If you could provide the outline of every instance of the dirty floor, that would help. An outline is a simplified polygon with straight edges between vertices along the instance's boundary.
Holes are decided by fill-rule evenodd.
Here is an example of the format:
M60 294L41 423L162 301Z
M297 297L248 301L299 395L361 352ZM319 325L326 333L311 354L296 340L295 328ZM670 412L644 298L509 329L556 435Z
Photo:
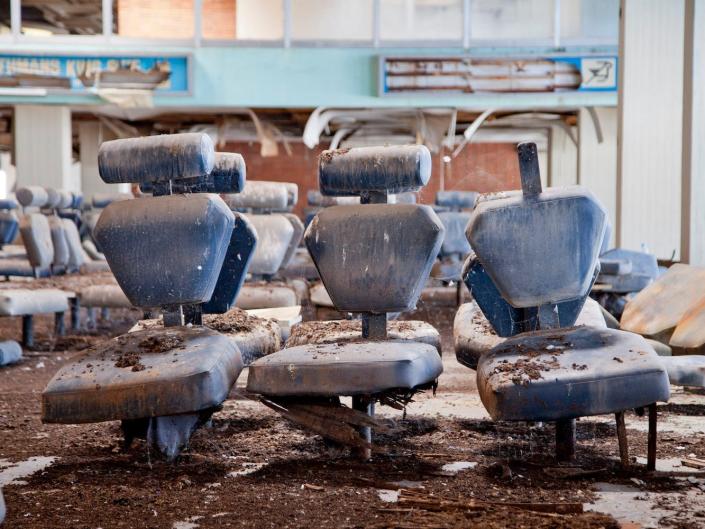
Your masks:
M705 471L682 465L686 459L705 459L705 395L673 388L672 402L659 406L659 467L654 475L644 471L647 419L628 413L627 424L633 466L626 470L619 466L614 417L602 416L578 421L578 459L569 466L555 464L552 424L495 424L486 414L475 389L475 373L459 365L452 354L451 326L455 308L424 302L414 316L431 322L442 331L445 369L436 395L423 393L403 412L387 408L377 408L388 430L375 436L376 450L372 463L358 463L344 450L328 447L322 439L290 424L244 391L246 370L221 411L214 415L211 428L198 431L184 455L174 464L163 461L139 441L126 454L121 449L119 424L43 425L40 421L40 393L55 371L88 346L125 331L139 318L139 311L113 311L110 322L99 322L97 330L55 339L50 333L52 317L37 317L37 345L20 364L0 370L0 480L8 510L5 528L152 528L185 529L220 527L371 527L375 528L488 527L572 528L705 527ZM20 319L0 319L0 340L20 337Z

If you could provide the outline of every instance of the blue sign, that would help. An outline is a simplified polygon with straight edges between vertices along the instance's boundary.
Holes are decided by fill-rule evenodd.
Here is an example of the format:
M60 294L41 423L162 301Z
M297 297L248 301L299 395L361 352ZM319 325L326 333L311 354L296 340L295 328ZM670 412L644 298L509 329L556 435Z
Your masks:
M601 56L559 57L536 57L514 58L507 57L439 56L380 57L380 95L406 93L465 94L498 93L502 94L568 92L617 92L617 56Z
M49 89L65 89L80 92L93 88L117 88L150 89L159 94L182 94L190 92L190 55L141 56L132 55L118 56L87 56L0 54L0 87L41 87Z

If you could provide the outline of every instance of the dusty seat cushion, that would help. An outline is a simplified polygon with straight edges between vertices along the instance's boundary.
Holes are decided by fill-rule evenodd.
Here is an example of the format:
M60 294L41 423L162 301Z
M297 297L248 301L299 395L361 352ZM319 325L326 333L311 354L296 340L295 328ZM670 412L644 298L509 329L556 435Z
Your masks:
M286 348L310 344L342 343L361 340L361 320L333 320L331 321L309 321L293 326L291 335L286 343ZM436 348L437 352L441 354L441 344L439 332L429 323L421 321L400 321L396 320L387 322L387 331L389 339L393 341L426 343Z
M81 423L133 419L193 412L214 407L223 402L243 367L240 353L232 340L206 327L151 329L126 334L92 348L78 360L63 367L49 383L42 395L42 421L52 423Z
M664 364L668 373L670 383L674 385L697 387L701 388L705 387L705 356L701 355L686 355L682 356L661 357L661 360Z
M477 374L477 384L482 402L494 420L527 421L555 420L611 413L667 400L669 396L668 376L661 360L643 338L637 335L616 330L585 327L572 328L526 333L506 340L480 359Z
M453 328L454 347L457 361L461 364L472 369L476 368L480 357L498 344L503 343L505 339L500 337L482 312L476 302L473 301L460 306L454 319Z
M462 364L472 369L476 369L480 357L496 346L504 342L505 338L499 337L475 301L461 305L456 314L453 326L454 345L457 360ZM589 326L603 329L607 327L600 305L593 299L588 297L575 323L576 326Z
M392 341L377 342L359 342L335 344L313 344L288 348L254 362L249 369L247 389L252 392L272 396L322 396L374 394L393 389L410 389L433 382L442 372L441 359L435 347L427 344Z
M35 270L26 258L20 257L8 257L0 259L0 276L35 277ZM39 273L40 276L48 275L48 268L43 269L44 273Z
M279 325L271 319L261 318L248 315L245 311L235 308L224 314L204 314L203 319L204 325L230 338L237 346L241 353L244 366L259 358L280 350L282 342L281 331ZM140 320L129 332L134 332L146 329L164 329L162 318L158 319Z
M88 260L81 265L80 270L81 273L86 273L109 272L110 270L109 264L105 261L90 261Z
M6 290L0 290L0 316L13 316L65 312L68 308L68 297L70 294L64 291L56 289L40 289L36 290L22 289L8 289Z
M122 290L118 285L92 285L78 290L78 297L81 305L87 307L125 308L130 308L133 306Z
M283 285L279 286L275 284L271 285L251 285L245 284L240 290L235 303L238 308L245 309L273 308L275 307L294 306L299 304L297 300L296 292L291 288Z

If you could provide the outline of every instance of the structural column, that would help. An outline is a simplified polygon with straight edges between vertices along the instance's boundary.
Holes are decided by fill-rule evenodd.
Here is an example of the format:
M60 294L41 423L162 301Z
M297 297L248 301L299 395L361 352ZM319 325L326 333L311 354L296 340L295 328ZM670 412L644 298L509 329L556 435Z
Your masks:
M78 191L80 186L72 171L72 144L71 113L69 108L64 106L34 105L17 105L14 110L14 145L17 186L36 185Z
M685 5L683 115L682 199L681 224L681 242L682 260L695 265L705 265L705 0L686 0Z
M683 61L685 0L622 0L619 65L619 118L618 179L616 213L616 243L624 248L639 250L643 244L660 259L679 259L681 242L681 187L682 143Z
M97 193L106 193L129 192L130 188L129 184L107 184L102 181L99 175L97 158L99 148L102 143L117 138L112 132L97 121L84 121L78 123L79 143L79 148L81 167L81 175L82 189L84 196L88 199Z

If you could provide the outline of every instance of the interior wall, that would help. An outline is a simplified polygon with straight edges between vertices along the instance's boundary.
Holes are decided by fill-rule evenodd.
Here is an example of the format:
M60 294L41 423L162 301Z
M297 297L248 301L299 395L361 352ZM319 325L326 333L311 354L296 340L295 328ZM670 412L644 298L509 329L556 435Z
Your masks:
M660 259L680 259L681 219L681 179L684 25L684 0L622 0L622 28L620 40L620 102L617 220L617 243L624 248L638 250L644 245Z
M618 113L616 108L603 107L594 109L599 120L603 141L599 143L594 123L587 109L581 108L579 115L578 135L579 143L578 182L592 191L606 209L612 226L610 246L615 246L617 228L616 223L617 188L617 129Z
M458 157L444 167L445 190L472 190L482 192L491 192L521 188L515 145L510 143L472 143L463 149ZM310 150L300 143L291 143L292 156L288 156L282 149L277 157L262 158L259 153L260 147L258 142L244 143L229 142L224 146L223 151L238 152L244 156L247 166L247 179L252 180L267 180L287 182L293 182L299 185L299 202L296 208L297 213L302 214L306 204L306 194L309 189L318 190L317 170L318 156L325 147ZM436 153L433 157L433 167L431 181L420 193L420 203L433 203L435 196L441 185L441 170L442 156Z

